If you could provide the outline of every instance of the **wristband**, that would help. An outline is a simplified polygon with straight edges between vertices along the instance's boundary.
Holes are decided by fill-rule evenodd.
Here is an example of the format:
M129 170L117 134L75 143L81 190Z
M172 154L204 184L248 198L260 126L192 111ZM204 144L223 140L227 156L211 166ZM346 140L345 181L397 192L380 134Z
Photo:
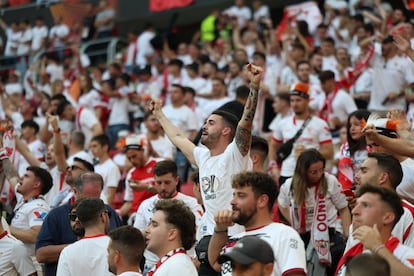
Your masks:
M54 128L53 132L55 134L59 134L60 132L60 128L59 128L55 130Z
M379 250L383 249L384 247L385 249L385 245L383 244L381 244L377 246L373 249L373 253L376 254L378 254Z
M223 230L217 230L216 226L214 229L214 233L220 234L221 233L226 233L229 231L227 229Z

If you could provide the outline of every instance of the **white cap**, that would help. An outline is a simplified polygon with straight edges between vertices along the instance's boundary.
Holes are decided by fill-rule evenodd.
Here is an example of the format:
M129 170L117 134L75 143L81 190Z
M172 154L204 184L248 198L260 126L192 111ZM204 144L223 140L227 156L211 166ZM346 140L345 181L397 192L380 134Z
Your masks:
M144 150L145 154L149 153L148 152L148 141L145 135L141 134L141 135L132 134L127 136L126 135L124 151L126 151L130 149L140 150Z

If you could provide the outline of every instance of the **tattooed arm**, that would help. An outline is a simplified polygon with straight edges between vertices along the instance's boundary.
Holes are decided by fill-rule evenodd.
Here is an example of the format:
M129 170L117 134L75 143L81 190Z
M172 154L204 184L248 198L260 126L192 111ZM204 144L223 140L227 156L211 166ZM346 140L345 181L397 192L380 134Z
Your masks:
M244 108L244 111L241 119L238 124L236 131L235 138L236 144L240 152L243 156L247 155L250 149L252 132L253 121L257 105L260 83L262 77L263 69L260 67L255 66L251 64L247 64L247 70L250 82L250 92Z

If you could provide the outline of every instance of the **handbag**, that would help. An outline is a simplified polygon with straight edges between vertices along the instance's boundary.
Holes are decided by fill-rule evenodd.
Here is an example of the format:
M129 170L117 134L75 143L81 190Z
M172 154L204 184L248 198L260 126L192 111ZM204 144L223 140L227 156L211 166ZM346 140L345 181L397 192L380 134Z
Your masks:
M302 125L293 138L289 139L288 141L281 145L276 154L278 163L279 162L283 162L291 153L293 148L293 145L298 138L302 135L303 131L306 127L309 122L312 118L310 115Z

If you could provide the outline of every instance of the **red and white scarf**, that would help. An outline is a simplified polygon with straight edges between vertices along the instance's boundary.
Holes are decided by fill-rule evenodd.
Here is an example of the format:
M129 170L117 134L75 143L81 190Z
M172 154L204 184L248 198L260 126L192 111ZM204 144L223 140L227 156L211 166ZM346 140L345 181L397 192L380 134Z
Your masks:
M347 251L344 254L340 260L338 264L338 266L335 275L341 275L342 273L346 268L347 263L354 257L362 253L363 253L364 249L362 242L359 242L352 247ZM397 238L392 236L389 239L385 244L385 246L392 254L400 242Z
M330 247L329 232L327 220L328 213L327 215L326 199L325 195L318 193L319 189L319 184L317 184L315 188L315 203L311 228L311 239L310 241L317 252L320 263L326 265L330 265L332 260L330 252ZM290 212L292 227L302 234L306 232L306 206L304 201L301 206L296 206L293 199L293 195L291 192L291 205Z

